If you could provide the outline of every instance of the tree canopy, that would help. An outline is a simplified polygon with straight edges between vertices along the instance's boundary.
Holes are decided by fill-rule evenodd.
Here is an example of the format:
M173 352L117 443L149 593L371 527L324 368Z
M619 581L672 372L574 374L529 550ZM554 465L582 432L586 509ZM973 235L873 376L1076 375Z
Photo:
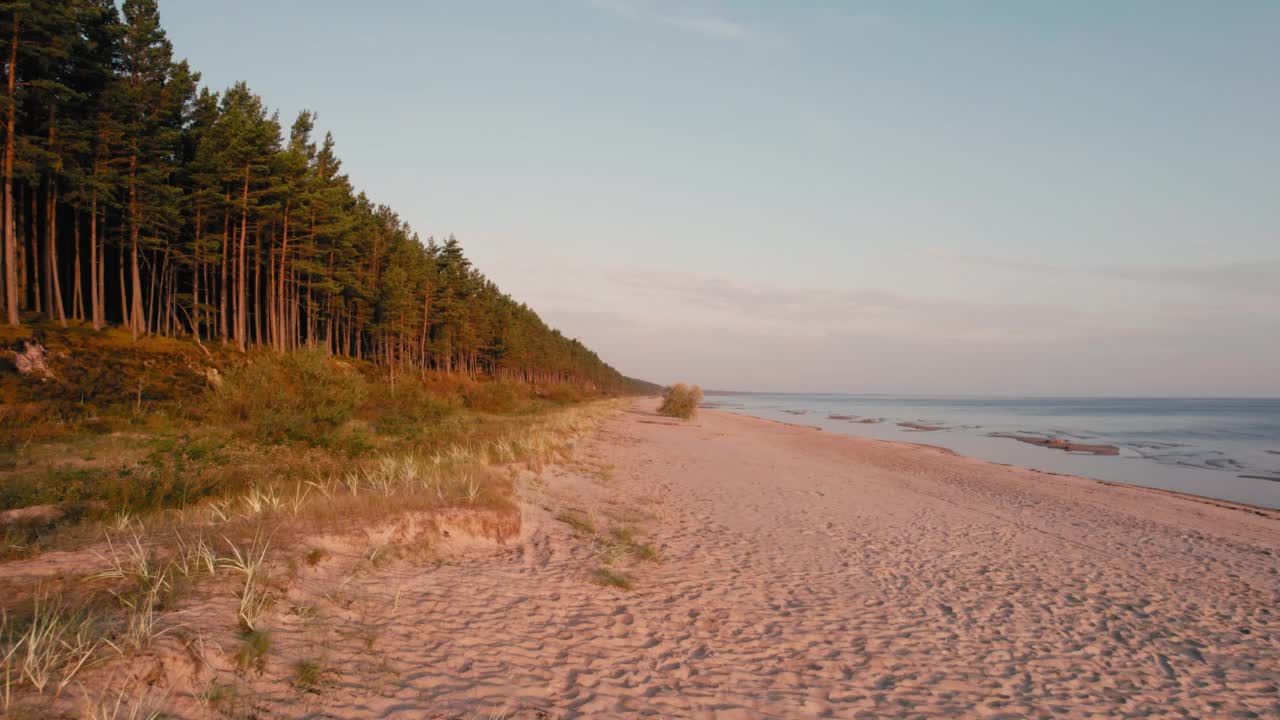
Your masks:
M535 382L571 382L618 390L628 382L584 345L547 326L532 309L503 293L469 262L456 238L422 239L394 210L367 197L343 174L332 135L315 138L316 113L304 110L287 128L245 81L217 93L200 86L200 74L175 56L152 0L23 0L0 3L0 57L6 65L0 119L4 126L2 308L10 325L29 317L128 327L136 337L155 333L287 351L307 344L398 368L497 376Z

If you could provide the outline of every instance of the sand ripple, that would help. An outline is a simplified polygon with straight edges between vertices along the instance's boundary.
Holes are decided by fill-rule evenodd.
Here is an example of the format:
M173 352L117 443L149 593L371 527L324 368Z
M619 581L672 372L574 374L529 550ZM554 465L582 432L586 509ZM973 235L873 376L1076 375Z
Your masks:
M545 516L524 546L487 557L425 569L399 567L349 584L348 628L324 631L303 623L276 631L284 652L323 652L339 672L325 693L300 699L288 690L264 693L257 710L281 717L629 717L748 718L777 717L1280 717L1279 519L1163 494L992 465L925 448L837 436L709 411L694 425L672 426L629 413L579 451L617 467L609 485L563 471L549 479L547 506L571 496L606 511L659 499L660 517L646 524L665 561L636 567L637 589L627 593L589 583L597 551Z

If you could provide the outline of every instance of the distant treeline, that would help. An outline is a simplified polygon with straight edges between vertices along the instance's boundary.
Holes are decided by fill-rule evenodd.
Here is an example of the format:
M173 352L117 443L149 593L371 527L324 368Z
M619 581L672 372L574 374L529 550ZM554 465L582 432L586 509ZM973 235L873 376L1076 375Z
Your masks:
M315 113L302 111L287 130L243 81L219 94L199 86L200 74L174 57L154 0L126 0L118 11L114 0L28 0L0 3L0 55L5 65L3 105L3 311L8 324L19 324L25 312L65 324L68 318L100 326L119 323L137 336L159 334L286 350L317 343L336 353L401 367L504 377L534 382L573 382L610 390L637 389L584 345L547 326L529 307L512 299L472 267L455 238L423 241L394 211L356 191L342 170L331 135L313 138Z

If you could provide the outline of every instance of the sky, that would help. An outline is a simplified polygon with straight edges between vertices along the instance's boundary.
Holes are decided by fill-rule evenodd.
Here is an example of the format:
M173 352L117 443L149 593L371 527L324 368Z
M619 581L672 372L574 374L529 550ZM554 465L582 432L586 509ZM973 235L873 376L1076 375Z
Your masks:
M664 383L685 380L713 388L769 391L966 394L1280 396L1280 2L1080 1L1068 2L796 2L708 0L365 0L161 0L162 19L179 57L187 57L214 90L244 79L288 123L303 107L317 112L355 186L394 209L425 237L455 234L477 266L509 293L629 375Z

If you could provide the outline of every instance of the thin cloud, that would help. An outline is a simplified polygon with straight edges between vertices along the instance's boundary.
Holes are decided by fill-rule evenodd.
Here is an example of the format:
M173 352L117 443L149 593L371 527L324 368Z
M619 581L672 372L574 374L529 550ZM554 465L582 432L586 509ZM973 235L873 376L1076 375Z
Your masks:
M988 256L957 253L944 248L929 248L925 250L925 254L935 258L946 260L956 260L975 265L1012 270L1032 272L1046 272L1055 273L1067 271L1072 269L1049 264L1028 262Z
M641 14L637 7L626 0L590 0L591 4L599 9L607 11L628 19L637 20L641 18Z
M755 33L744 25L735 21L723 18L673 16L660 19L665 24L691 32L711 37L740 40L750 40L755 38Z
M1021 272L1059 274L1084 274L1153 285L1195 287L1232 294L1280 295L1280 284L1275 281L1280 275L1280 260L1266 259L1191 267L1154 264L1141 265L1087 266L1060 265L1030 262L988 256L957 253L941 248L925 249L925 255L942 260L962 262L976 266Z
M1017 300L991 302L960 298L942 299L869 288L821 287L646 266L597 266L559 257L537 266L513 261L485 266L492 271L511 271L498 284L512 287L551 323L582 339L629 374L658 381L692 379L714 387L826 391L1112 394L1274 394L1280 391L1272 366L1280 351L1280 304L1244 297L1223 297L1214 302L1131 297L1096 310L1071 304ZM579 279L566 288L563 277Z
M652 11L631 0L589 0L592 6L630 21L641 21L665 25L687 32L713 38L745 41L755 39L758 35L754 30L742 23L729 18L713 16L676 14L668 14Z

